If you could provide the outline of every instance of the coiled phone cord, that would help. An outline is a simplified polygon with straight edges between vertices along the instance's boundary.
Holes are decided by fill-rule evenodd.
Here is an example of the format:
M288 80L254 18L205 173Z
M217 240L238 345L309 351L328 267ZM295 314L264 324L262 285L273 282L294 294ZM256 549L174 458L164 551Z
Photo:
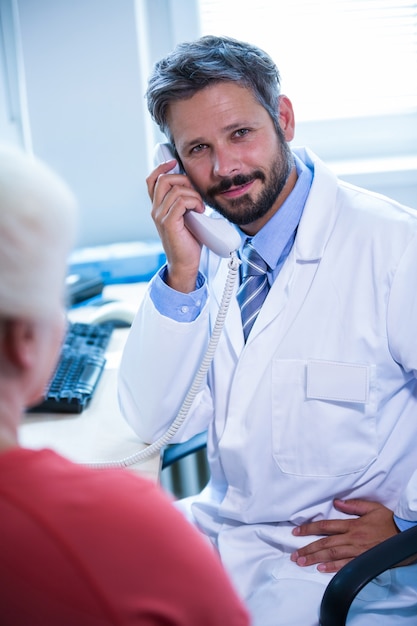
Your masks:
M90 462L85 464L90 467L97 468L125 468L150 458L168 444L185 420L192 404L201 387L214 356L223 327L233 293L234 289L234 285L238 275L239 266L241 262L236 253L232 252L229 262L229 269L220 305L208 346L205 354L192 382L191 386L175 419L168 430L158 439L144 449L117 461Z

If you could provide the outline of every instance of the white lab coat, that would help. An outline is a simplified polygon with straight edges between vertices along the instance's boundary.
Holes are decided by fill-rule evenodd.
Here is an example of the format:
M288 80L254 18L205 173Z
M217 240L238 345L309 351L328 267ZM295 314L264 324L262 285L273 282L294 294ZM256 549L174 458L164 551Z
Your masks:
M208 427L208 452L212 482L188 509L194 520L216 545L224 563L259 626L312 626L317 623L319 602L330 576L317 572L316 567L300 568L289 560L291 551L315 539L297 539L291 533L293 526L307 520L342 517L331 505L334 497L374 499L394 509L417 464L417 213L385 198L342 183L309 151L301 150L296 153L315 173L292 251L270 291L245 346L238 305L233 297L208 380L175 440L184 440ZM157 439L174 419L206 347L210 328L217 312L228 269L228 261L209 253L202 260L202 271L207 277L210 294L205 308L193 323L180 323L160 314L147 294L130 331L120 368L120 403L126 419L146 442ZM414 603L412 623L416 624L417 598L410 589L409 595L388 593L386 588L416 577L414 568L399 568L382 577L363 596L374 600L376 620L391 606ZM369 613L364 624L373 624Z

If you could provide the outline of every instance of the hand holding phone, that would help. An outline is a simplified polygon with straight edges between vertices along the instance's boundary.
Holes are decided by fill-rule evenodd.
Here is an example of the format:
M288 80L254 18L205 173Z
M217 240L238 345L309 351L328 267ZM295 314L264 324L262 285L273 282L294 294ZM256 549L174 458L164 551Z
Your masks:
M222 257L229 257L229 255L240 247L241 239L235 228L228 222L224 219L215 219L203 214L190 210L184 215L184 221L188 229L196 238L199 241L210 249L216 254ZM159 164L176 158L173 153L170 144L164 143L159 143L155 148L155 163ZM175 174L182 173L178 164L169 172Z

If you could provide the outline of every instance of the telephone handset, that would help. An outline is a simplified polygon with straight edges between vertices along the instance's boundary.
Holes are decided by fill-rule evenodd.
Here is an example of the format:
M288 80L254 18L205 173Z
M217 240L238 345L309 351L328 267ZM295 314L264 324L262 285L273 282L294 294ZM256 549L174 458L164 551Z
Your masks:
M186 419L193 402L204 383L220 337L230 302L234 293L234 286L239 274L240 261L236 252L240 245L240 236L230 223L222 219L214 219L190 210L186 212L185 220L187 227L200 241L220 256L229 258L229 269L219 308L206 351L177 415L168 430L155 441L146 448L121 460L97 463L88 463L88 465L96 468L111 467L128 467L154 455L167 445ZM170 144L157 144L155 151L155 161L159 163L168 161L173 158ZM181 173L176 165L176 173Z
M214 219L204 214L189 210L184 217L185 224L192 234L202 243L218 255L226 258L240 247L241 239L238 233L230 223L223 219ZM159 164L170 160L176 158L169 143L159 143L155 148L155 163ZM183 173L177 164L169 173Z

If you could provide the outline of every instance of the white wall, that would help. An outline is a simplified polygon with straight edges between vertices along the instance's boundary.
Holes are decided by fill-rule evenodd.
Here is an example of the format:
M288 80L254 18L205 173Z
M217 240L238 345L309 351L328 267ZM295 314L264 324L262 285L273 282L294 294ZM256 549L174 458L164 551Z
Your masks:
M346 181L389 196L417 210L417 112L410 112L399 115L392 115L345 119L337 119L312 123L305 122L296 125L296 135L293 144L310 146L330 167L339 176Z
M22 47L26 77L27 99L34 153L43 158L66 178L79 198L81 213L80 245L132 240L156 236L149 214L149 203L144 180L148 167L145 144L147 115L145 111L138 52L134 0L18 0Z
M150 217L150 202L146 191L145 178L151 166L150 157L155 139L159 137L146 109L144 97L147 79L151 66L161 56L173 48L178 41L198 34L198 18L195 0L180 0L181 13L176 12L177 0L0 0L0 7L17 6L21 51L24 68L28 115L33 151L64 176L76 193L81 206L81 222L78 246L157 238L156 230Z

